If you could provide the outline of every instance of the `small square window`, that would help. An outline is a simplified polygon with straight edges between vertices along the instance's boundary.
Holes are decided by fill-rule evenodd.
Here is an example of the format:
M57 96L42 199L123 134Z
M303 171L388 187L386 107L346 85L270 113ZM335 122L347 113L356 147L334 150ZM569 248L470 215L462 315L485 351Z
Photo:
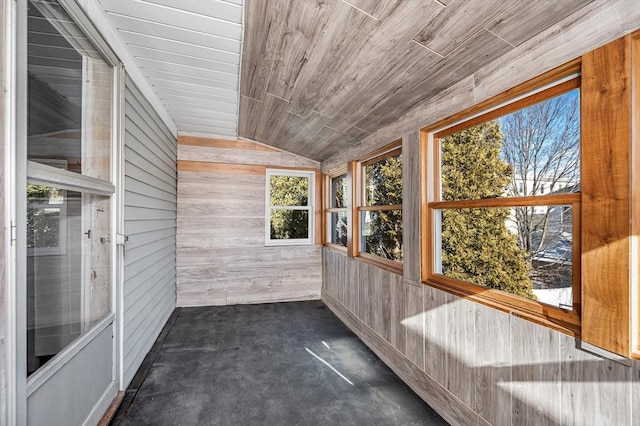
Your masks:
M281 170L268 169L266 173L266 216L265 239L266 245L307 244L313 244L314 214L314 173L305 171Z

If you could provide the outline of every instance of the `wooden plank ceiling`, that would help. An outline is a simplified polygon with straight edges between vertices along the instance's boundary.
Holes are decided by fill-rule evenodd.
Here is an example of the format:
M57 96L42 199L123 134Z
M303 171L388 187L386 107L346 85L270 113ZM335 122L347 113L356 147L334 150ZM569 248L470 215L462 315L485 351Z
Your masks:
M240 93L239 135L321 161L399 118L414 106L476 71L592 1L586 0L245 0L245 26Z
M111 24L117 30L143 74L175 122L181 132L210 134L220 137L237 138L239 84L243 10L241 0L100 0Z

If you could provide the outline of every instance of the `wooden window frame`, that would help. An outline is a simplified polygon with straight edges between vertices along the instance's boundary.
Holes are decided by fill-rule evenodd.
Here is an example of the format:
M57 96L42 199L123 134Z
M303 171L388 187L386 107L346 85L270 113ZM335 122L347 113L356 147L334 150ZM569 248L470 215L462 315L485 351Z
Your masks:
M593 50L572 61L421 130L421 172L422 190L421 229L423 256L421 260L421 279L423 283L478 302L580 338L582 342L624 357L640 359L640 269L637 258L640 248L640 184L640 146L637 142L640 125L640 31L636 31ZM504 292L505 300L478 286L451 285L445 280L434 279L430 269L433 264L432 223L431 202L436 202L433 178L438 171L432 151L433 135L443 129L500 108L513 99L518 101L537 88L568 77L580 72L581 166L580 223L573 226L579 229L581 302L578 324L573 324L565 318L555 318L543 309L524 309L518 304L512 304L513 297Z
M423 283L533 321L574 336L579 337L581 332L581 220L581 193L520 196L506 196L497 198L454 201L442 201L440 191L441 172L439 139L480 124L509 114L571 91L580 88L580 61L574 61L569 64L544 75L513 90L508 95L502 94L491 100L469 109L453 117L421 130L421 145L423 161L423 200L421 212L423 257L421 278ZM572 208L572 224L573 244L572 249L573 309L569 310L535 301L501 291L484 287L436 273L435 269L436 253L436 211L457 208L488 208L534 206L553 206L569 204Z
M393 205L365 206L364 197L364 179L363 179L365 167L388 158L402 153L402 140L397 140L372 152L360 159L349 163L348 168L353 177L352 182L352 215L351 226L352 232L351 245L349 248L349 256L377 266L381 268L395 273L402 274L403 268L403 262L388 259L362 251L360 246L361 232L360 214L364 211L386 211L403 210L402 204Z
M351 197L351 178L348 172L348 165L344 164L331 170L324 174L323 209L323 215L324 224L322 233L323 245L346 254L350 245L351 235L350 215ZM343 246L330 241L330 230L329 226L331 213L345 213L347 216L347 245ZM332 207L332 179L346 174L347 186L347 190L345 196L345 207L340 208Z

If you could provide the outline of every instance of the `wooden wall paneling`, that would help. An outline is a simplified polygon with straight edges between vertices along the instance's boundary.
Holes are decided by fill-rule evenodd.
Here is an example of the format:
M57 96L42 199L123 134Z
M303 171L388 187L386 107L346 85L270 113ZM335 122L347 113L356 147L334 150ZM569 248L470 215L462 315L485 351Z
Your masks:
M630 208L631 194L630 183L631 123L630 108L631 104L630 69L630 35L583 55L582 63L583 75L581 93L582 135L581 152L583 168L589 167L590 173L583 176L581 184L582 200L581 221L590 225L582 229L582 340L627 357L630 352L630 288L629 284L630 272Z
M321 289L323 293L328 292L329 286L329 281L332 275L329 271L329 265L330 265L328 257L330 256L329 250L323 247L322 254L322 280Z
M455 297L447 293L425 285L424 290L424 302L425 358L424 371L445 387L448 382L447 354L446 350L448 345L449 333L449 316L447 315L448 303Z
M231 163L253 165L279 165L283 163L281 152L271 152L255 151L251 153L254 155L247 155L247 150L239 149L212 149L208 147L185 145L179 145L178 151L179 161L194 161L216 163Z
M390 342L396 349L406 355L406 349L405 326L404 321L407 316L406 313L406 300L404 287L405 287L401 276L393 274L394 279L392 283L391 290L391 319Z
M406 73L413 74L423 73L424 79L417 79L408 84L395 84L401 88L394 93L403 99L402 103L392 98L381 103L354 125L367 130L372 131L395 121L395 117L400 116L408 110L404 102L414 105L435 95L442 90L470 75L473 71L501 57L514 48L511 45L485 30L481 30L468 39L447 58L432 62L427 67L419 63L408 69Z
M480 102L505 91L534 77L572 60L637 28L640 20L640 8L629 8L627 2L593 2L545 30L533 38L521 44L515 49L496 59L474 73L476 88L475 92L476 102Z
M290 99L292 91L304 66L309 62L309 56L313 55L316 43L322 39L328 22L336 5L337 0L315 0L311 1L295 2L296 7L290 7L285 17L280 40L277 50L278 54L275 59L270 75L268 87L268 92L284 99Z
M345 24L350 29L349 37L340 40L353 39L348 45L340 44L340 51L330 50L331 57L340 59L339 67L329 68L324 79L315 78L310 84L305 85L305 93L297 94L292 101L293 108L306 111L313 107L324 115L335 117L330 126L340 131L345 131L374 105L382 100L385 94L392 95L389 88L383 83L395 74L405 75L408 64L419 59L427 50L415 48L415 44L409 41L415 34L415 28L441 11L443 7L436 2L400 2L394 1L385 10L378 22L367 18L362 14L350 13L353 19ZM347 75L348 91L344 86Z
M235 139L223 139L209 138L186 135L178 135L178 145L188 145L215 148L240 149L254 151L276 152L280 152L278 149L268 145L259 143L251 140Z
M448 326L447 330L448 336L446 347L448 376L447 387L451 392L471 407L475 407L475 398L476 376L475 372L476 362L475 335L476 331L475 318L475 311L477 303L450 295L447 306Z
M262 142L270 141L273 146L279 146L284 142L277 139L283 125L282 123L287 115L287 110L289 102L271 94L267 93L265 97L260 115L253 119L257 119L255 139Z
M375 316L376 320L376 330L386 341L390 342L391 338L391 311L392 306L391 289L396 279L397 275L379 268L376 268L376 293L377 307Z
M640 360L636 359L632 359L631 386L631 419L640 419Z
M632 110L632 142L631 155L631 245L632 260L635 256L636 261L632 261L631 279L632 293L632 328L635 332L631 339L635 343L631 349L635 358L640 360L640 141L640 31L636 31L631 35L632 77L633 97L632 102L635 107Z
M430 123L436 122L474 104L474 78L470 76L444 90L426 102L416 106L413 110L391 125L382 128L368 136L355 145L344 151L332 156L322 162L322 170L329 170L344 162L344 158L359 158L363 155L396 139L401 135L413 132Z
M511 317L511 332L512 382L505 386L512 395L512 425L527 424L545 425L558 424L561 420L561 370L560 333L516 317Z
M425 292L422 285L416 285L405 280L403 280L404 297L405 301L405 315L402 321L406 343L406 351L404 352L407 358L421 369L424 369L425 357L425 305L424 296Z
M371 305L373 304L372 290L373 288L372 284L373 276L373 268L368 263L359 261L358 260L360 281L359 298L359 304L360 314L357 316L366 324L371 327L373 326L372 313Z
M491 424L507 426L511 424L511 412L512 396L508 389L505 389L504 384L512 383L511 366L513 364L511 348L512 347L511 334L510 315L477 303L475 311L475 344L476 356L475 411Z
M603 424L622 425L633 424L631 416L631 387L632 367L609 359L605 359L575 347L578 340L563 334L559 334L562 358L561 371L561 424Z
M263 102L246 96L241 95L239 99L240 104L239 111L239 118L238 131L241 136L252 139L255 139L258 120L263 106Z
M360 269L358 265L358 262L348 257L346 260L348 267L348 272L346 285L347 287L346 291L347 301L346 306L351 312L356 313L358 312L359 295L360 279Z
M305 117L314 109L327 116L333 116L336 111L329 111L317 107L318 101L323 100L325 86L330 85L337 80L343 82L353 76L346 72L346 68L355 58L360 50L363 49L369 35L375 26L376 20L340 0L335 6L335 9L321 39L310 56L296 83L296 90L291 97L291 104L290 111Z
M349 4L369 15L376 19L380 18L380 16L385 10L388 6L391 1L392 0L344 0Z
M505 9L513 5L514 0L486 0L482 2L472 2L464 0L452 0L446 8L433 19L414 37L415 41L445 57L466 41L471 35L479 31L486 25L494 20L503 13Z
M441 385L411 362L400 352L354 315L329 295L323 294L323 301L367 346L406 383L411 387L413 391L432 407L450 424L475 425L478 419L473 410L449 392Z
M404 277L415 282L420 282L421 251L420 232L421 183L420 178L420 134L416 131L404 136L402 140L402 158L403 214L403 269Z
M538 3L532 3L526 8L522 8L520 3L515 2L508 6L504 7L504 12L497 15L492 22L488 23L485 27L493 33L500 37L511 44L517 46L558 22L573 13L584 7L594 0L580 0L571 2L558 2L546 4Z
M247 2L245 9L245 22L252 23L250 31L245 31L241 71L241 81L240 94L260 101L264 100L266 91L269 81L269 76L277 53L276 49L282 38L281 34L284 20L293 0L261 0Z

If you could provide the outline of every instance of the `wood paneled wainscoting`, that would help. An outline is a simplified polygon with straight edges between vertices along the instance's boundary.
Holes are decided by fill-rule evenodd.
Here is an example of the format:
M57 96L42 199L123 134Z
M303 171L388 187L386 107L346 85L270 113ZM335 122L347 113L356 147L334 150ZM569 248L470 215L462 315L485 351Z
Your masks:
M321 281L321 245L265 246L265 172L267 168L319 169L319 163L281 150L246 140L232 141L179 136L178 144L177 302L177 306L202 306L320 299Z
M406 279L364 262L352 259L326 247L323 254L324 278L322 301L419 395L451 424L505 425L514 424L604 424L635 425L632 410L638 410L640 361L635 360L624 363L599 357L581 349L576 339L509 314Z

